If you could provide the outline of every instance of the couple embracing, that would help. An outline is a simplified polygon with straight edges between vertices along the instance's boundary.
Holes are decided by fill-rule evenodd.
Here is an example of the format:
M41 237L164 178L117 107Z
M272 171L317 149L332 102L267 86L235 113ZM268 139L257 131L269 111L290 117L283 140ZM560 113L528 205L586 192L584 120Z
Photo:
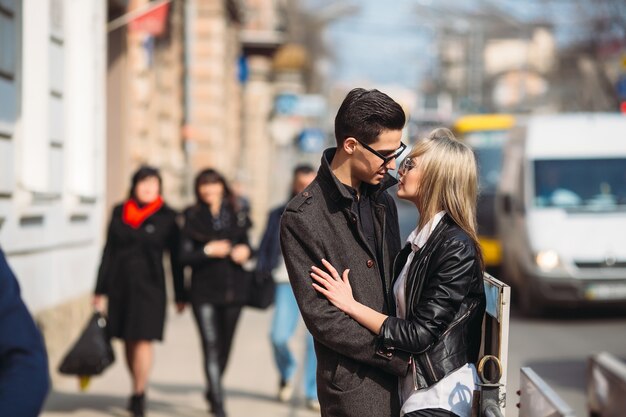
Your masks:
M336 148L325 150L316 179L287 205L281 221L281 244L291 283L305 322L315 341L318 393L323 417L366 416L384 417L471 416L472 395L477 383L476 366L481 342L481 325L485 307L482 258L476 230L477 167L471 150L456 140L448 129L437 129L416 144L398 168L398 181L388 174L406 147L400 140L406 117L402 108L388 96L376 90L353 89L344 100L335 118ZM386 190L397 183L399 197L415 204L420 214L417 226L402 248L395 202Z

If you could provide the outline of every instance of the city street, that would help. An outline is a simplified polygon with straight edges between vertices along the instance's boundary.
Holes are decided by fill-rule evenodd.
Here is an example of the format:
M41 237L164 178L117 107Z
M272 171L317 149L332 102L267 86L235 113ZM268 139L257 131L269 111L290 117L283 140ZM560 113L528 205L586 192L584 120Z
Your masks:
M579 417L587 416L585 392L587 359L590 355L603 351L608 352L626 361L626 311L582 309L557 313L546 318L534 319L525 318L516 312L514 304L511 316L510 329L507 395L507 416L514 417L518 415L516 404L520 401L516 393L519 388L519 371L521 367L530 367L550 385L576 412ZM417 212L413 206L403 201L397 201L401 234L404 240L415 226ZM390 193L395 194L395 188Z
M278 403L275 399L279 378L273 362L268 336L272 310L261 312L246 308L241 318L228 368L225 376L226 406L230 416L289 417L313 417L319 414L305 408L301 386L302 374L300 368L296 376L297 391L289 404ZM155 364L148 393L147 417L193 417L208 416L207 407L203 397L204 385L201 367L201 358L199 341L190 310L179 316L171 309L167 322L165 343L157 345ZM77 378L65 378L50 394L41 417L77 416L82 417L127 416L126 407L129 391L130 380L125 367L120 344L116 344L116 363L101 376L93 379L87 391L83 393L79 391ZM302 324L293 340L294 351L301 357L304 353Z
M507 361L507 416L518 417L520 367L530 367L581 417L588 415L586 400L587 368L590 356L604 351L626 363L626 151L621 132L626 132L626 0L355 1L345 0L0 0L0 260L10 266L0 277L19 284L19 291L0 291L0 363L29 384L9 380L16 393L0 389L0 417L15 417L9 407L27 405L44 417L126 417L132 386L122 342L115 339L116 362L81 390L77 377L59 376L56 370L94 307L108 296L111 333L135 341L161 336L163 313L168 311L164 341L155 345L155 361L146 391L147 417L209 417L200 338L190 309L179 315L163 299L184 299L186 274L194 303L241 304L249 294L239 267L252 261L279 280L287 278L276 232L278 220L268 214L290 195L302 195L299 214L288 232L307 254L323 248L326 257L356 265L362 278L377 280L382 245L394 233L379 228L391 219L379 219L378 195L359 187L379 182L381 170L402 171L404 196L419 202L425 224L436 219L431 211L447 211L481 247L483 263L494 277L513 286ZM295 374L296 394L287 402L278 401L279 378L269 338L273 308L263 311L245 308L238 325L224 378L225 410L230 417L313 417L321 414L306 407L302 365ZM418 254L414 266L439 264L427 273L444 296L433 303L418 284L405 309L426 323L433 322L452 341L445 351L451 361L470 355L478 335L472 310L479 302L480 271L454 282L446 276L478 263L459 232L445 220L428 249ZM411 201L396 201L402 247L417 224L419 214ZM546 308L590 301L622 303L622 309L572 308L529 319L542 298ZM298 186L321 162L335 174L319 181L324 200ZM598 382L598 403L626 398L626 378L617 382ZM211 326L207 312L203 338L229 339L235 329L228 317ZM136 386L143 387L143 345L131 344L128 351ZM359 213L341 217L349 202L339 182L357 193ZM291 343L298 359L305 357L305 327L301 325ZM436 317L451 305L458 320L444 329ZM345 404L361 404L358 390L346 379ZM376 300L376 289L361 278L360 299ZM429 374L437 377L438 347L430 343ZM440 384L450 405L459 386ZM331 363L333 381L343 386L338 369L351 364ZM29 311L13 320L14 304ZM141 414L141 397L134 397L135 414ZM44 387L48 376L53 384L46 399ZM48 355L51 377L42 358ZM353 408L355 414L377 413Z
M626 315L613 312L600 313L580 312L574 315L570 313L547 319L526 319L514 314L511 321L507 415L513 417L518 415L516 405L520 366L530 366L582 417L586 415L585 394L586 365L588 356L595 352L606 351L626 360ZM227 406L231 416L255 415L262 417L312 417L318 414L304 408L301 388L289 404L281 404L274 400L278 377L273 365L267 335L271 313L248 310L242 316L225 382L227 394ZM156 417L174 416L198 417L207 415L205 403L202 397L203 383L200 367L200 352L194 325L188 311L181 316L170 312L165 343L157 346L156 361L149 393L149 416ZM50 395L41 417L79 416L83 417L126 416L125 408L129 382L118 345L116 363L101 376L92 380L89 389L83 393L79 392L77 380L67 377ZM301 327L292 344L302 357ZM299 384L302 376L300 372L296 376Z
M581 417L586 415L585 390L587 358L594 353L604 350L626 361L626 313L613 310L585 310L567 311L539 319L529 319L512 310L509 346L507 416L517 417L519 369L527 365L540 375ZM268 334L272 310L261 312L246 308L239 324L230 363L225 378L227 406L231 416L256 415L262 417L312 417L318 414L305 409L301 388L290 404L280 404L275 399L278 377L271 355ZM180 316L170 311L166 329L165 343L157 345L155 366L148 394L150 416L157 417L173 416L192 417L207 415L203 392L200 351L196 330L189 310ZM79 392L76 378L65 378L50 395L42 417L78 416L83 417L126 416L125 409L130 381L123 362L121 345L117 343L117 362L101 376L92 380L89 389L83 393ZM404 202L398 202L401 234L404 239L416 224L416 209ZM299 357L303 357L302 334L302 325L292 343ZM299 388L302 376L300 371L296 376Z
M587 360L590 355L603 351L608 352L621 359L626 361L626 312L612 311L608 310L604 311L577 310L563 312L548 318L536 319L528 319L512 313L509 344L507 416L517 416L516 404L520 398L515 394L519 387L519 367L530 367L550 385L565 402L571 406L579 417L588 415L585 395Z

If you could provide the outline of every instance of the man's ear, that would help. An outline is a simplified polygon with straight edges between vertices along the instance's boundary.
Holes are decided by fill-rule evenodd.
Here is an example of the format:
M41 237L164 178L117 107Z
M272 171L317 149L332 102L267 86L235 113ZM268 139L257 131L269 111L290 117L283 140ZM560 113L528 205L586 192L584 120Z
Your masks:
M342 147L345 153L349 154L347 155L352 155L354 152L356 148L357 142L355 138L351 137L347 137L344 141Z

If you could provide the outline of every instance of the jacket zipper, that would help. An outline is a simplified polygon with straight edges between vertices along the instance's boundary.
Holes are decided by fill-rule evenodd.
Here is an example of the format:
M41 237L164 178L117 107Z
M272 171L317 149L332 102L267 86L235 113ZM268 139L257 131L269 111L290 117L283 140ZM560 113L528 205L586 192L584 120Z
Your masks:
M453 322L451 324L441 335L438 340L440 340L446 335L455 327L459 324L471 314L477 302L475 300L465 313ZM422 354L425 359L426 364L428 369L427 369L433 381L437 380L436 379L435 372L430 358L427 351ZM414 375L414 386L417 386L416 378ZM412 365L415 366L415 364Z
M417 373L415 361L413 354L411 354L410 357L409 361L411 365L412 369L413 383L414 387L414 391L417 391L418 389L417 377Z
M426 364L428 365L428 369L430 373L430 375L433 381L436 381L435 372L431 361L429 356L427 352L423 352L425 353L423 354L426 360Z
M472 313L475 306L477 302L475 301L474 300L466 312L461 316L453 322L450 325L441 335L439 339L441 339L446 335L455 327Z

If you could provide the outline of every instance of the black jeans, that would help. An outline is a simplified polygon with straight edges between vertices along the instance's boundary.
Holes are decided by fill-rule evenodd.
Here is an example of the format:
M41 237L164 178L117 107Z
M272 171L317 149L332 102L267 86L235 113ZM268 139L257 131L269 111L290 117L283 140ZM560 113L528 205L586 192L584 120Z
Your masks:
M214 410L223 409L223 392L221 378L226 368L236 327L241 311L241 306L205 304L193 305L193 311L201 338L204 361L204 370L207 383L207 390L206 395Z
M405 417L458 417L458 415L450 411L445 410L437 408L438 409L426 409L413 411L408 413L403 416Z

